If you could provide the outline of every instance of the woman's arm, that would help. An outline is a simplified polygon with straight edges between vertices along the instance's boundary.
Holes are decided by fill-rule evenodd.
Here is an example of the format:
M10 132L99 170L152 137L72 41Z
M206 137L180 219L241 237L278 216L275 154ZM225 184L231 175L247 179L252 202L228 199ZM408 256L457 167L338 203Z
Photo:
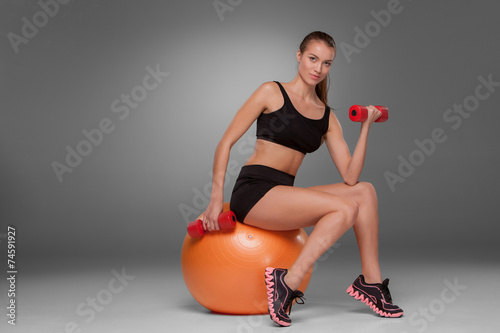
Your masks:
M214 157L212 189L210 201L208 206L202 219L206 230L219 230L218 217L222 210L224 197L223 192L225 175L229 158L231 148L249 128L262 112L266 110L269 98L273 93L276 85L271 82L266 82L259 87L249 98L238 111L226 130L217 146Z
M366 121L361 124L361 129L359 138L352 157L351 156L349 149L343 137L342 129L335 115L331 112L330 119L329 128L325 136L325 141L333 161L345 183L348 185L355 185L359 180L363 167L366 154L368 135L371 124L381 115L381 112L372 105L367 107L368 111L368 117Z

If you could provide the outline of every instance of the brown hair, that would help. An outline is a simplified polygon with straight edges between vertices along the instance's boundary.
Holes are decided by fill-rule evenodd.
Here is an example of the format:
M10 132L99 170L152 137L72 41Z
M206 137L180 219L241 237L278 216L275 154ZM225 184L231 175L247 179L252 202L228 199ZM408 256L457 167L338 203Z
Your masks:
M336 45L334 40L331 36L326 33L319 31L315 31L308 34L302 41L299 48L301 54L303 54L312 40L316 40L323 41L327 45L335 49ZM328 73L327 77L316 85L315 90L317 95L322 102L326 105L328 105L327 100L328 91L330 82L330 78Z

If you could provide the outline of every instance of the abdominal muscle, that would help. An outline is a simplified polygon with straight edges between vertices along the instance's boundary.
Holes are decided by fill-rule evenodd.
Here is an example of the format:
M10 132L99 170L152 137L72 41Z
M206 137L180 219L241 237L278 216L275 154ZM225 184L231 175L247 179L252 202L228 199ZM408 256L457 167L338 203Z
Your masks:
M300 152L282 145L261 139L257 139L254 151L245 164L246 165L263 165L282 171L295 177L305 155Z

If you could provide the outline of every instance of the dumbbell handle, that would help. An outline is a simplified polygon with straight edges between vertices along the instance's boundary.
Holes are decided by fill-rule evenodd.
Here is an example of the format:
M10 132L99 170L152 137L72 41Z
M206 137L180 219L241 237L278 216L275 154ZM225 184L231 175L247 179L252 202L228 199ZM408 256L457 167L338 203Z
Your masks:
M220 213L218 219L220 229L231 229L235 228L236 223L236 219L235 214L231 211L228 211ZM199 219L189 223L187 227L187 231L190 236L194 238L199 237L203 237L205 232L203 228L203 223L201 219Z
M366 106L358 105L353 105L349 110L349 117L352 121L357 122L363 122L367 119L368 115L368 110ZM378 110L382 112L382 115L374 122L384 122L388 120L388 111L387 107L383 106L375 106Z

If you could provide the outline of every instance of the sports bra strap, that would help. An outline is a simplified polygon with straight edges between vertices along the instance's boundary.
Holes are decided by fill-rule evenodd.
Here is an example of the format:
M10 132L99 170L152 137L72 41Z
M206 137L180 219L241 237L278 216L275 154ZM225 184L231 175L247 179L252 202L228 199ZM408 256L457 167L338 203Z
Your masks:
M281 83L277 81L274 81L279 87L283 96L285 103L286 104L294 106L293 105L290 99Z

